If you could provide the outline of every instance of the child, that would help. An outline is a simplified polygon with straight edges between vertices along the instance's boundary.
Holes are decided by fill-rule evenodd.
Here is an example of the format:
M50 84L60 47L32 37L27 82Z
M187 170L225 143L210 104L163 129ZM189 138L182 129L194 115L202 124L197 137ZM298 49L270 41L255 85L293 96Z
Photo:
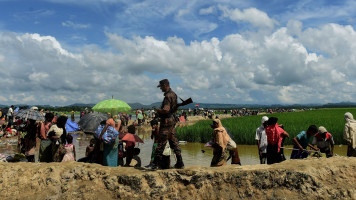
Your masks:
M154 141L152 148L152 150L150 164L147 166L145 167L150 167L152 164L154 160L155 156L155 151L158 144L158 139L159 131L158 120L154 119L150 122L152 128L151 137Z
M131 159L136 161L136 165L135 163L134 167L141 167L141 160L139 156L138 156L140 153L140 149L138 148L134 148L133 155L134 153L133 159ZM131 164L130 166L132 166Z
M308 157L309 153L306 149L308 146L316 151L318 150L310 144L309 143L311 137L318 133L318 128L314 125L310 125L306 132L304 131L300 132L293 140L294 144L293 151L292 151L290 159L302 159Z
M90 144L87 146L85 156L86 157L78 159L78 162L80 162L93 163L94 161L94 154L93 152L95 145L96 142L94 138L93 137L90 141Z
M126 155L126 161L125 166L129 166L134 155L135 142L134 141L130 142L132 141L126 141L126 147L125 145ZM128 133L135 134L135 131L136 129L134 125L129 125L127 129Z
M93 137L90 141L90 144L87 146L86 151L86 155L85 153L86 157L90 157L90 156L92 153L94 149L95 141L95 140Z
M77 160L76 159L76 155L75 146L73 144L73 137L71 135L67 135L66 139L68 144L65 145L64 148L66 152L62 160L62 162L73 161Z

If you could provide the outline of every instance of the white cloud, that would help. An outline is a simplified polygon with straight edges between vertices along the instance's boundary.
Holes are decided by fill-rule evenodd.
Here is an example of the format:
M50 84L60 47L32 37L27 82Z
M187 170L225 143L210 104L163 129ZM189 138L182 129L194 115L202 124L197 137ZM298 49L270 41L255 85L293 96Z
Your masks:
M270 18L266 13L259 10L255 8L248 8L241 11L239 8L231 9L225 6L220 5L219 8L223 13L223 17L229 18L230 19L238 23L241 22L247 22L252 24L253 26L258 27L274 28L274 25L277 24L277 21Z
M2 96L0 96L0 101L5 102L9 101L8 100L6 97Z
M216 6L211 6L207 8L203 8L199 10L199 14L202 15L208 15L214 13L216 8L214 7Z
M68 27L76 29L86 29L90 27L90 25L88 24L81 24L75 23L71 21L67 20L67 21L60 23L63 25L61 26Z
M36 100L34 96L32 94L31 96L27 96L20 101L24 103L34 102Z
M348 91L354 91L356 80L356 33L352 26L333 24L312 28L303 28L302 22L291 20L287 26L267 31L254 31L230 34L222 38L212 37L206 40L188 42L176 36L161 40L151 36L125 38L121 35L110 32L106 33L108 46L104 49L96 45L86 45L75 53L65 48L54 36L44 36L39 34L0 32L0 79L7 85L2 90L1 100L3 104L10 104L26 102L36 104L65 105L73 103L95 103L113 97L129 102L151 103L162 100L162 92L155 87L160 79L169 78L178 95L185 98L192 97L195 102L246 103L297 103L334 102L355 99L356 94ZM259 27L273 28L277 23L266 14L253 8L242 10L224 8L225 16L239 22L246 21ZM186 19L183 11L180 19Z

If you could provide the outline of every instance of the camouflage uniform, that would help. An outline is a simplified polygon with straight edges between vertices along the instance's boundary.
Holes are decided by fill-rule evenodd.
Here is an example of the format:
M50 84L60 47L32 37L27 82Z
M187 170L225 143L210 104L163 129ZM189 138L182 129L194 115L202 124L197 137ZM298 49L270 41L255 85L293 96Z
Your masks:
M155 162L160 162L162 159L162 154L166 145L166 142L169 141L170 146L173 150L176 155L178 161L180 160L182 163L181 154L181 150L179 146L179 143L176 137L175 132L175 127L176 121L174 116L174 112L176 111L177 100L177 96L174 91L173 92L170 88L164 95L164 99L161 106L161 109L168 110L169 110L169 114L160 114L159 116L161 120L160 122L159 135L159 139L158 144L156 148L156 157L157 161Z

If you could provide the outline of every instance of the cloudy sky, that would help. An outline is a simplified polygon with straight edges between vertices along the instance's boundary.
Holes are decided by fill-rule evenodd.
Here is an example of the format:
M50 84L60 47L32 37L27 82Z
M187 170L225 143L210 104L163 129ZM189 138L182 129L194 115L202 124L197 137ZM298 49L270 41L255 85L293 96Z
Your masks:
M113 97L131 103L137 102L147 104L163 100L162 92L156 87L160 79L168 78L174 91L183 99L190 97L196 102L211 103L253 103L264 104L323 103L347 101L356 102L356 2L352 0L324 1L318 0L274 0L268 1L250 0L207 0L203 1L193 0L87 0L83 1L73 0L0 0L0 77L1 83L0 104L34 104L67 105L74 103L95 103Z

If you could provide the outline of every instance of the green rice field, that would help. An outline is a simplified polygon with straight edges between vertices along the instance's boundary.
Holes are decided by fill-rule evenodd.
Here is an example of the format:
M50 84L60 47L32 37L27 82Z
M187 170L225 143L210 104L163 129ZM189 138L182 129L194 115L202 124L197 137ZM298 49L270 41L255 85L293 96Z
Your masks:
M297 112L291 112L268 114L265 116L272 117L278 117L278 124L283 124L285 131L289 133L290 137L286 139L285 144L292 144L292 138L302 131L307 129L309 125L324 126L333 136L336 144L345 144L343 137L343 131L345 122L344 115L346 112L350 112L356 117L356 108L330 108L326 109L320 109ZM256 128L261 125L261 119L263 115L252 116L236 117L224 119L222 121L223 126L227 128L231 133L235 141L239 144L256 144L255 135ZM202 120L191 126L180 127L176 129L178 140L182 140L190 142L200 142L204 143L211 140L212 129L209 124L212 124L212 120Z

